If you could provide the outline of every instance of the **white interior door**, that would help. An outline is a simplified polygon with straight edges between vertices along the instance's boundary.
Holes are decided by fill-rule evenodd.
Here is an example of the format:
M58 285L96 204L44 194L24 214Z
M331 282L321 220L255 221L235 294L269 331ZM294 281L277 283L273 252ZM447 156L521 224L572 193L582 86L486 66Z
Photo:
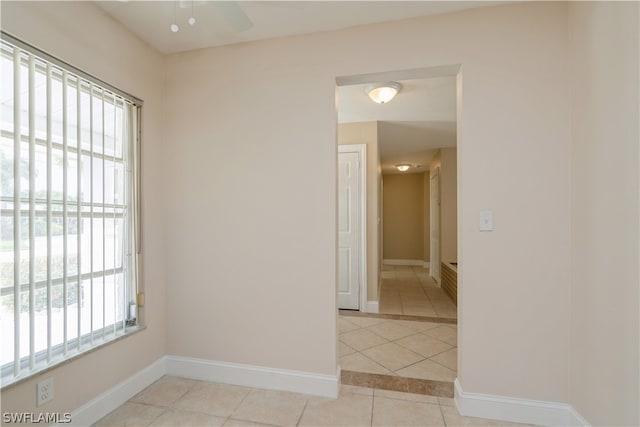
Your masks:
M440 186L439 169L438 167L430 180L430 276L440 285Z
M360 156L358 152L348 151L350 152L339 152L338 168L339 172L338 187L338 307L342 309L359 309L360 289L360 250L360 232L361 228L360 221L360 176L359 172L360 162Z

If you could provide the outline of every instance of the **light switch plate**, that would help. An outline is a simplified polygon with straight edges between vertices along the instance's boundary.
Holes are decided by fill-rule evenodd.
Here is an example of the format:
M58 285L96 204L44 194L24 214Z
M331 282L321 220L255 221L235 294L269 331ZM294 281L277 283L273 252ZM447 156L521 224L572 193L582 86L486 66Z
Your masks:
M479 227L480 231L492 231L493 229L493 211L491 210L481 210L480 213L480 223Z

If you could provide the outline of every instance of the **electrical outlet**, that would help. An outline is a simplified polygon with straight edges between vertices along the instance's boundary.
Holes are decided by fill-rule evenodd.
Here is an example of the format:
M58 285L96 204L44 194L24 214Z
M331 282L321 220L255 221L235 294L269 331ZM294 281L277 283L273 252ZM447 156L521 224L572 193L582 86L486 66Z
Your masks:
M38 407L49 401L53 399L54 395L54 388L53 377L51 377L37 383L37 405Z

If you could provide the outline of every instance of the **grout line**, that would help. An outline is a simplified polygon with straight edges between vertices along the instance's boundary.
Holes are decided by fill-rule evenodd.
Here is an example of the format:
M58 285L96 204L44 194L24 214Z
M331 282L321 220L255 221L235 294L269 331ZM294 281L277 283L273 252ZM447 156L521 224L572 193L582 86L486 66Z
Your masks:
M447 369L452 371L453 372L457 375L457 368L456 370L449 368L451 367L446 366L439 362L430 358L427 360L429 360ZM438 355L435 355L431 357L434 357ZM439 354L441 354L440 352Z
M309 399L308 398L305 402L305 404L302 411L301 412L298 418L296 425L296 427L300 425L301 420L305 411L309 401Z
M369 357L365 354L361 352L357 352L359 353L364 357L377 365L390 372L390 374L388 373L382 374L380 375L391 375L398 376L394 374L396 373L395 372L385 367L378 362ZM371 373L369 372L364 372L367 373ZM362 371L358 371L356 372L360 372Z
M152 424L158 419L165 413L167 412L167 409L165 408L160 408L158 409L163 409L161 413L150 421L150 422L146 424L146 426L150 426Z
M444 413L442 407L443 406L439 403L438 404L440 411L443 423L445 427L447 426L446 417L445 419ZM439 398L438 397L438 402L439 402Z
M231 413L230 412L229 418L231 418L239 408L246 399L255 389L250 389L240 401L236 406Z
M370 421L370 426L373 426L373 416L375 404L376 390L377 389L373 389L372 398L372 403Z

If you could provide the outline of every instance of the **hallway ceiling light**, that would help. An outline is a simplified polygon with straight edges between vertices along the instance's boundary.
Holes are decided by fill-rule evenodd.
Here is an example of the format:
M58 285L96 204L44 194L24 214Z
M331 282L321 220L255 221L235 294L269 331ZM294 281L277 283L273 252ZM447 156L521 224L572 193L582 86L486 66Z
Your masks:
M379 83L370 85L365 88L365 91L370 98L376 103L383 104L391 101L400 90L401 88L401 84L397 82L386 82L384 83Z
M397 164L396 167L400 172L404 172L410 169L411 165L407 164Z

